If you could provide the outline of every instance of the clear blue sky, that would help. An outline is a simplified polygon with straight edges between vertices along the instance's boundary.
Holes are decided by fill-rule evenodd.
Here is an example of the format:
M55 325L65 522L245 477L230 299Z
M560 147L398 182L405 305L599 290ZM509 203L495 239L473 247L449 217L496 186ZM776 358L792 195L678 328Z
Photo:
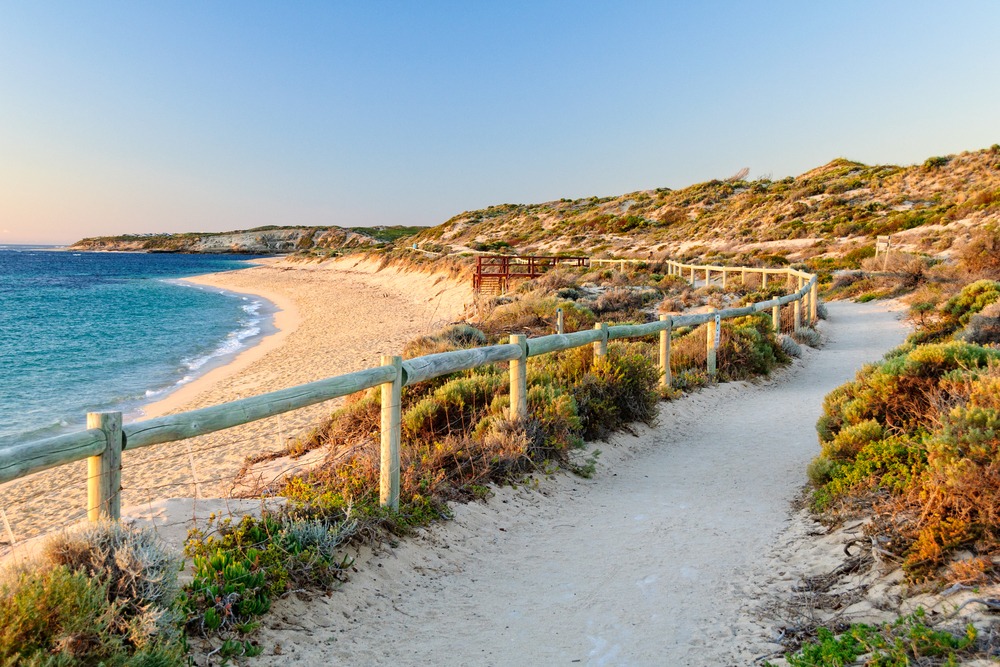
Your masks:
M751 177L795 175L840 156L871 163L913 164L933 155L980 149L1000 141L1000 2L810 2L305 2L204 1L136 2L3 0L0 4L0 242L70 242L84 236L133 232L230 230L268 224L340 225L437 224L456 213L493 204L612 194L662 186L679 187L751 168Z

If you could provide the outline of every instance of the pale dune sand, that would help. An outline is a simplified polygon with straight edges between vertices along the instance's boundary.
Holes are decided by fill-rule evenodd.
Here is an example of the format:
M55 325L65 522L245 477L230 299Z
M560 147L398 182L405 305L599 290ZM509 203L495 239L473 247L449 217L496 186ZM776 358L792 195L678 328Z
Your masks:
M381 354L399 354L407 341L461 318L472 299L471 286L440 275L378 268L376 262L344 259L319 263L268 261L252 268L191 278L192 282L266 297L280 307L274 322L280 330L233 360L146 409L150 416L213 405L379 365ZM133 514L146 506L148 513L158 513L154 502L172 498L226 498L247 455L278 449L331 411L339 399L194 439L124 453L122 478L123 503ZM18 542L74 523L86 515L86 463L79 461L0 486L0 502ZM0 520L0 551L6 547L10 537Z

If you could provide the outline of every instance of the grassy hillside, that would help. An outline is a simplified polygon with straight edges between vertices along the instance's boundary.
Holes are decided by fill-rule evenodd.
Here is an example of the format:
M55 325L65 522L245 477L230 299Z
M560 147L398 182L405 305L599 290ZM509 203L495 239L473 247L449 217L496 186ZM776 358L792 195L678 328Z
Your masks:
M654 257L664 254L710 256L717 253L752 256L776 250L795 260L826 254L839 254L872 242L877 234L895 234L910 249L933 253L947 252L966 230L1000 218L1000 144L984 150L928 159L923 164L905 167L887 165L870 166L840 158L801 175L780 180L715 180L678 190L662 188L603 198L566 199L538 204L503 204L460 214L409 239L427 247L449 251L478 250L529 253L582 253Z

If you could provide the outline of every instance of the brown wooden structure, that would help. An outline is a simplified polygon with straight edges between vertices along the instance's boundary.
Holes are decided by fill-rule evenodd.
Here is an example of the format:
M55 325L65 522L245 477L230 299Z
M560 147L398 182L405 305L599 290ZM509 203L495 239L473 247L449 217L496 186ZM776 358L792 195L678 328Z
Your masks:
M590 259L585 257L525 256L493 255L479 255L477 259L473 283L474 291L502 294L508 290L512 280L536 278L557 265L566 265L574 267L590 267Z

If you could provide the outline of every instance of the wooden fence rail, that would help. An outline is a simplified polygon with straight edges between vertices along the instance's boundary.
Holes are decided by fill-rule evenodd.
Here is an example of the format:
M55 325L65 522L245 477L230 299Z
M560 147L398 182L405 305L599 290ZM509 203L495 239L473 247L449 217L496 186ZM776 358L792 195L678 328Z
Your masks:
M668 260L669 273L695 280L698 272L704 272L706 284L711 284L712 273L718 274L725 285L728 274L740 272L744 283L748 275L760 274L764 286L768 276L782 276L799 288L792 294L746 306L688 315L661 316L659 321L636 325L609 326L601 322L592 330L553 334L530 339L512 334L510 343L427 355L406 360L396 356L382 356L382 365L298 386L191 411L122 425L120 413L89 413L88 429L0 449L0 484L51 468L88 458L88 519L119 518L123 451L195 437L255 421L375 387L381 387L382 397L380 496L382 504L398 509L400 456L401 390L404 386L493 363L510 361L510 417L527 418L526 359L535 356L592 344L597 358L606 354L609 340L659 335L659 364L661 385L670 385L671 331L708 323L706 344L709 374L714 375L721 320L770 310L774 329L780 331L781 307L793 303L795 329L817 320L817 279L814 275L788 268L772 269L684 264Z

